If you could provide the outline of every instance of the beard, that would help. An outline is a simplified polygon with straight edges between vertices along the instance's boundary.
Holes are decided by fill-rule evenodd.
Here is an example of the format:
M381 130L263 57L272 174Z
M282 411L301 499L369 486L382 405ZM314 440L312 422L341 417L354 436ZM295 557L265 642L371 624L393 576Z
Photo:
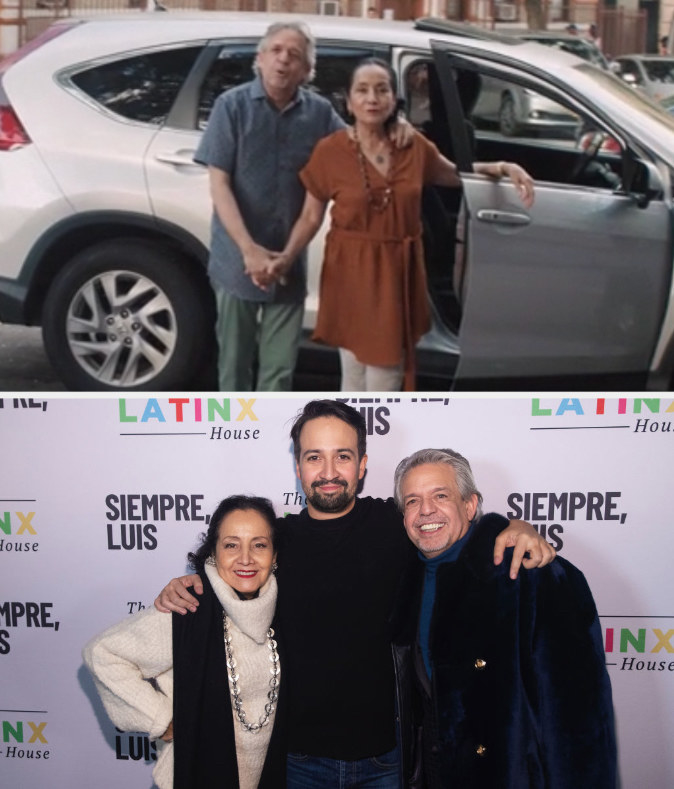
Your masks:
M338 479L331 480L323 480L312 483L310 489L307 493L307 502L311 504L316 510L325 513L334 514L346 509L355 497L355 492L349 489L347 484L344 480ZM324 494L320 489L323 484L343 485L343 490L333 494Z

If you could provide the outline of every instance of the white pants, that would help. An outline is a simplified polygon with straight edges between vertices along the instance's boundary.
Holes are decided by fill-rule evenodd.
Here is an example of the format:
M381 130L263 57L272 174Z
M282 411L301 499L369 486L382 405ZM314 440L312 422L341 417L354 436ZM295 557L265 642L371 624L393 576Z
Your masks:
M341 391L350 391L354 392L367 391L392 392L401 390L403 378L403 363L389 367L383 367L363 364L359 362L353 353L346 349L340 348L341 376Z

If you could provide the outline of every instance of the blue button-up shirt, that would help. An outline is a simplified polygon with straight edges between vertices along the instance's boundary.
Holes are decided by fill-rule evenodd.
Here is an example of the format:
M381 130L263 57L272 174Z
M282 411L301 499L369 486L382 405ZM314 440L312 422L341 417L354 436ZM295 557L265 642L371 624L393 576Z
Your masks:
M217 98L206 129L194 158L198 162L227 172L243 220L254 241L273 251L281 251L303 206L305 191L298 175L309 159L315 145L321 138L345 125L325 98L304 88L299 88L294 100L280 112L268 99L260 79L256 79L227 91ZM306 257L303 253L290 271L285 285L276 284L266 292L255 286L246 274L241 253L214 211L208 274L212 281L236 297L253 301L302 302L306 294Z

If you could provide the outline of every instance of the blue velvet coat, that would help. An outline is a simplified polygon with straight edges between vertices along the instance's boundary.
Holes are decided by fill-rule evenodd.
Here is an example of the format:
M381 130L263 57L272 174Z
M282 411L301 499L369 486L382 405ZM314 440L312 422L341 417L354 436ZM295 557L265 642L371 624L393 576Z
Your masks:
M413 662L422 727L424 786L434 789L612 789L616 784L616 751L612 699L596 606L582 572L561 557L545 568L521 572L515 581L508 578L511 550L500 567L493 566L493 541L508 522L498 515L487 515L476 525L457 561L438 568L435 604L431 626L430 650L433 672L430 683L415 645L424 568L419 561L407 580L398 610L396 648Z

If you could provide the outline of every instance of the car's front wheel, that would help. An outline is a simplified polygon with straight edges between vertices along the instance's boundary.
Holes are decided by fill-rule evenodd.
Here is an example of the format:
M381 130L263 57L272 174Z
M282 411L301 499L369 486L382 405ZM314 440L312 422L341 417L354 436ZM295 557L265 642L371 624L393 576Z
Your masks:
M75 390L139 389L144 390L186 388L208 351L212 327L208 322L212 313L206 300L210 295L189 271L185 260L174 251L144 240L122 239L102 242L79 253L63 269L50 288L45 304L42 323L44 344L50 360L65 384Z

